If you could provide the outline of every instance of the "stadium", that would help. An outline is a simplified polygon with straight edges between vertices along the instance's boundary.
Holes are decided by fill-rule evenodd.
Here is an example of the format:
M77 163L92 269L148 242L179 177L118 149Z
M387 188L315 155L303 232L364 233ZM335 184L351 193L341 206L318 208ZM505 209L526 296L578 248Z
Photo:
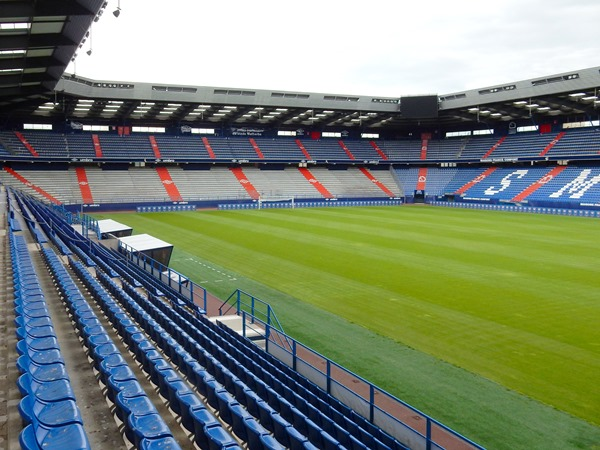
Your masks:
M600 449L600 402L598 221L600 214L600 66L442 94L387 96L93 79L66 70L91 43L91 27L105 14L121 15L103 0L43 1L16 0L0 4L0 102L1 266L2 449L226 449Z

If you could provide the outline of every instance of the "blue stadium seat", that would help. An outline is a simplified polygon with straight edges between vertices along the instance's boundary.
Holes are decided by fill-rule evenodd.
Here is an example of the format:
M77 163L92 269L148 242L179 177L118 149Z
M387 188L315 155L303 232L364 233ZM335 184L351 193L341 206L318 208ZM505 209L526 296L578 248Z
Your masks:
M25 427L19 438L22 449L27 450L92 450L82 425L78 423L74 423L65 426L48 428L49 427L39 426L34 428L31 424Z
M181 450L181 448L177 442L173 437L159 437L161 438L151 439L143 438L140 442L140 450Z
M166 437L172 437L170 430L162 418L158 413L150 413L152 414L136 415L130 414L128 417L128 426L132 431L134 440L133 442L137 448L139 448L142 440L147 439L149 440Z
M62 426L74 423L83 424L79 410L74 400L68 399L46 402L41 401L33 396L29 395L20 400L18 409L24 423L28 424L33 423L37 426L41 425L49 428Z
M40 382L32 378L28 372L19 377L17 383L20 392L22 396L32 395L37 399L43 402L50 402L68 399L75 400L75 396L69 380L65 379L59 379L51 381Z
M156 408L147 395L128 396L127 391L121 391L116 394L115 400L116 412L117 416L122 422L126 422L128 415L142 416L140 415L156 413Z

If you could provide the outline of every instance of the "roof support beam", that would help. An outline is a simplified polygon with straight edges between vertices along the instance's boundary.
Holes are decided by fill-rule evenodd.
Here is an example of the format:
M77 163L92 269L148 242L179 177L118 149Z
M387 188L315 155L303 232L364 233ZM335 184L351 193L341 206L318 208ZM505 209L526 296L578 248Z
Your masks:
M0 16L5 20L12 20L16 21L23 20L30 20L31 17L41 18L45 16L58 16L95 15L95 12L87 8L75 0L66 0L56 1L42 0L40 1L2 1L0 8Z
M34 34L30 35L24 34L0 36L0 50L17 50L41 48L54 48L58 46L75 46L79 44L64 35L51 33L53 34Z

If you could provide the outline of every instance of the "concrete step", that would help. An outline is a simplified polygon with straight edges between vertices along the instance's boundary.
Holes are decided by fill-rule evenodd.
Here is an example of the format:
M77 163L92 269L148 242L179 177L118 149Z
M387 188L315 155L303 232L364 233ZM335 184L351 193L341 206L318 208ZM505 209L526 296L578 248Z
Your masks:
M242 316L234 315L224 315L209 318L212 322L222 324L230 328L237 333L244 336L249 339L253 340L259 340L264 338L265 332L264 328L257 323L251 324L247 324L245 328L245 335L244 333L243 320Z

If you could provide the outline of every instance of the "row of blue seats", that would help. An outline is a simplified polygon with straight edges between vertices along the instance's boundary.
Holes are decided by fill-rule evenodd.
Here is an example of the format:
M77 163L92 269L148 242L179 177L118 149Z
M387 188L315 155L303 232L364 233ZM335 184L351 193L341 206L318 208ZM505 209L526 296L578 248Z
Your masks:
M154 277L149 273L140 267L132 263L127 265L122 262L124 256L113 250L110 255L112 257L110 265L118 271L127 273L127 281L137 287L142 286L150 293L161 296L164 295L170 298L171 301L178 303L182 302L191 306L192 305L188 298L169 285Z
M202 448L218 449L222 448L239 449L238 443L228 433L185 382L170 365L161 353L135 323L112 298L109 294L85 268L82 264L71 259L70 264L96 300L111 323L134 354L152 381L157 387L159 392L168 402L169 406L177 416L181 417L181 423L189 432L194 433L194 440ZM156 334L154 340L171 338L161 328L155 328ZM98 270L99 276L107 276ZM109 291L114 295L114 289ZM136 318L140 321L141 315ZM149 316L144 319L150 320Z
M361 415L350 408L274 356L266 352L241 335L233 331L224 324L216 324L207 320L203 320L206 326L212 329L215 336L219 335L220 339L214 338L218 345L229 349L240 360L244 359L241 354L245 355L247 361L259 362L264 368L268 374L272 374L289 387L306 399L310 404L315 406L333 420L334 424L339 425L352 435L358 438L370 448L390 448L396 450L409 450L406 446ZM276 383L275 388L280 385Z
M356 439L352 438L341 427L337 427L328 417L308 403L304 398L290 390L291 402L275 392L263 378L269 379L269 375L262 372L263 380L250 372L239 362L229 356L225 356L225 361L218 361L214 355L223 354L222 350L183 319L176 323L175 317L168 317L172 311L170 306L152 296L154 305L149 306L149 302L130 287L128 291L141 304L145 305L160 324L186 345L191 347L190 351L207 370L232 393L236 400L253 410L256 417L260 417L266 428L275 431L276 424L283 428L287 428L287 432L275 436L283 440L298 439L298 434L305 436L318 448L367 448ZM322 427L324 426L336 433L344 440L344 445ZM199 344L203 349L202 353L195 354L193 348ZM288 446L295 447L291 441Z
M307 435L319 446L354 448L381 448L404 449L404 446L363 417L357 414L321 389L278 360L242 339L237 343L235 333L225 333L225 329L217 326L206 320L201 320L175 301L169 307L159 299L157 305L163 305L167 312L172 312L172 308L189 315L186 319L193 328L204 327L206 341L219 340L217 344L208 345L209 350L200 362L205 364L207 370L231 390L234 400L248 408L248 393L259 389L263 396L256 396L264 410L265 406L272 409L267 413L262 412L263 426L285 442L290 442L289 436L285 437L296 421L304 432L299 442ZM94 253L102 253L103 259L94 254L96 262L102 260L104 268L116 267L127 273L127 280L143 280L136 285L144 284L149 285L148 278L154 282L154 293L160 293L161 282L140 268L122 263L122 255L115 253L108 254L103 249L97 252L94 247L98 244L91 244ZM176 320L172 315L162 319L164 329L170 328L171 332L179 333L179 338L185 337L181 332L187 333L179 323L175 324L179 329L173 327ZM123 281L123 287L133 299L139 292L132 286ZM244 386L241 375L246 376L247 371L254 373ZM279 426L278 431L288 427L288 432L275 433L274 417ZM233 378L242 383L243 389L232 383ZM224 356L221 347L226 347L230 356ZM261 411L256 410L253 415L260 419ZM193 342L199 336L188 333ZM284 411L289 421L285 419L278 411ZM244 370L234 375L233 369L239 370ZM207 358L213 354L220 359ZM223 376L224 370L229 372L228 377ZM150 316L156 318L155 311ZM261 361L260 366L253 361ZM150 299L157 300L151 294ZM191 352L194 357L199 355ZM252 352L259 351L260 355Z
M36 225L44 231L42 232L38 229L32 231L36 235L36 240L40 243L46 243L49 238L52 242L60 251L64 255L70 255L71 253L69 248L57 234L56 227L51 226L59 219L54 216L49 220L48 216L42 215L38 208L35 208L32 204L30 200L24 200L32 214L35 216L36 221L35 223L31 222L33 226Z
M123 291L115 293L120 296L130 305L133 310L144 308L146 314L152 316L156 320L147 324L150 334L155 329L161 330L166 329L174 338L165 342L159 338L159 345L174 358L176 364L186 371L209 403L219 411L222 418L234 428L242 433L242 437L247 436L259 439L261 445L254 448L282 448L269 435L269 431L273 432L272 427L262 427L258 414L252 414L239 403L246 405L244 399L239 400L239 394L234 400L229 393L234 391L233 386L239 386L241 391L252 391L246 386L241 386L241 380L229 373L225 374L226 370L208 352L181 329L175 325L159 311L153 310L151 305L138 292L136 301ZM291 437L296 445L291 445L292 448L312 448L306 437L296 433ZM110 284L110 280L100 280ZM112 289L119 290L113 284ZM287 438L284 443L291 440Z
M160 320L156 320L127 294L112 280L104 274L99 272L98 279L140 325L152 339L170 359L172 363L185 375L190 383L195 386L200 394L207 399L208 404L216 410L223 421L232 427L233 432L242 440L248 443L250 449L284 449L270 435L267 430L262 427L246 412L237 408L222 395L225 391L222 387L197 359L174 339L171 333L161 325ZM191 418L196 426L196 441L200 446L198 425L210 433L214 433L216 431L211 423L202 425L207 419L208 411L204 411L193 406L190 410ZM168 381L170 386L176 386L178 380L171 377ZM200 351L200 347L195 350Z
M93 310L56 254L52 249L44 248L43 255L77 329L86 347L102 382L106 387L106 392L109 399L115 406L116 415L123 423L126 437L138 448L157 449L166 447L171 450L175 450L180 448L174 439L170 430L146 394L133 373L114 344ZM135 409L126 407L131 401L142 408Z
M362 440L369 443L372 436L376 440L370 444L372 448L380 447L380 441L390 448L401 450L407 448L362 416L358 414L299 373L239 334L224 325L220 326L203 317L196 317L186 309L176 305L166 308L161 301L155 304L163 306L163 310L172 320L181 325L180 319L172 309L204 334L194 336L200 342L212 350L213 354L217 355L224 350L236 361L250 371L254 367L255 373L263 373L267 382L273 376L272 385L281 395L289 396L290 392L281 385L283 385L313 405L318 405L319 409L329 417L335 418L335 423L345 423L350 430L356 428L348 423L348 418L360 428L355 435L360 435ZM203 340L202 336L211 336L210 341Z
M321 390L318 390L319 393L333 403L337 404L340 409L342 408L346 416L340 423L348 424L348 427L355 432L354 440L359 438L373 446L370 448L394 448L401 449L406 448L396 440L384 433L361 416L357 415L350 409L346 407ZM317 423L324 423L327 428L331 431L339 434L341 439L347 443L353 439L338 426L335 426L335 422L328 418L327 414L332 414L336 411L329 404L325 404L323 410L325 411L318 411L310 406L306 407L311 412L302 413L306 415L314 412L313 418L318 417ZM300 395L291 390L288 395L295 397L295 401L304 407L308 404L304 395ZM195 319L187 309L175 304L168 306L161 302L158 303L166 308L165 312L172 312L171 308L176 306L190 314L190 319ZM211 349L211 354L215 355L222 351L220 346L213 345ZM132 285L126 293L135 298L138 293ZM363 427L347 422L351 421L350 417L355 418ZM360 443L353 442L354 448L363 448ZM249 359L246 363L248 367L255 363ZM239 367L240 363L233 363L234 367ZM127 283L123 283L124 289L127 289ZM271 384L277 384L276 381L271 380ZM281 387L282 391L289 387ZM263 376L270 377L264 374L269 372L263 372ZM168 322L174 319L169 317ZM389 445L383 443L384 439ZM198 340L198 335L193 337ZM311 400L317 401L319 399L316 398ZM343 413L337 415L343 417ZM138 271L143 270L136 267ZM327 439L326 435L323 439Z
M18 339L17 348L18 353L17 368L21 374L18 380L18 387L23 397L19 404L19 410L24 426L19 436L21 448L28 450L55 449L89 449L89 444L81 416L59 346L45 298L31 259L24 236L9 232L14 285L16 334Z
M214 330L210 330L213 325L211 321L198 319L187 310L176 305L167 305L155 297L149 296L154 305L173 322L190 334L193 339L204 347L217 359L263 398L272 399L271 403L280 406L287 411L288 403L308 419L345 445L354 448L379 448L406 449L403 445L306 379L286 366L283 366L298 376L293 378L284 371L263 358L265 353L245 339L235 333L239 340L233 343L223 338ZM289 413L283 415L287 419L294 417L294 423L300 422L301 431L305 429L302 417ZM248 356L240 350L242 342L249 348L253 347L258 351ZM245 378L249 372L256 378ZM259 383L253 383L258 378Z

